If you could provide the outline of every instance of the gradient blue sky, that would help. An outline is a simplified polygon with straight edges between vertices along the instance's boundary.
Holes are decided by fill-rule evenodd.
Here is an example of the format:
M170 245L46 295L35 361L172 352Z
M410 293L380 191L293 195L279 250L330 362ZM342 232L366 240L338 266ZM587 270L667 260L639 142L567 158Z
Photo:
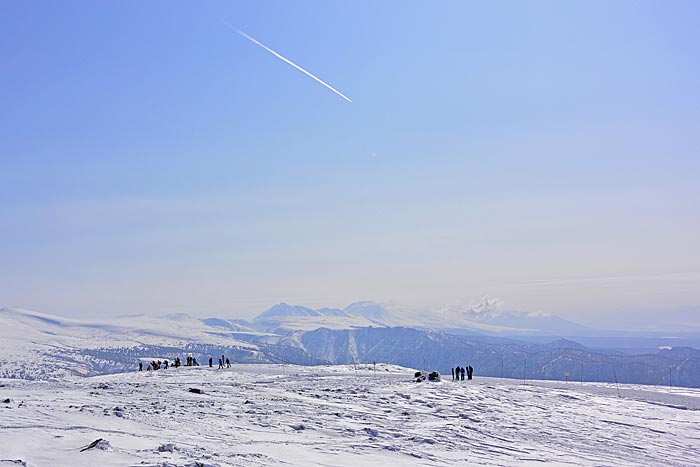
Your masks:
M429 308L470 302L486 294L500 298L507 308L555 313L583 322L598 322L610 312L657 311L661 322L667 309L700 309L700 3L695 1L480 2L352 1L130 2L3 2L0 19L0 304L76 316L145 312L249 317L279 301L316 306L343 306L354 300L373 299ZM348 102L222 25L224 19L330 83L355 101Z

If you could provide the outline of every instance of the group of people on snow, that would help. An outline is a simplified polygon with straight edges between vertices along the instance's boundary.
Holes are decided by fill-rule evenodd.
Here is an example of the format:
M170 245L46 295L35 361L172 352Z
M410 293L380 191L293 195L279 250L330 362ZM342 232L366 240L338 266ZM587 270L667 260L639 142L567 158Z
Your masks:
M170 366L168 360L160 361L162 360L154 360L149 362L146 371L153 371L161 369L166 369ZM219 368L222 369L226 364L226 368L231 368L231 359L222 354L219 360ZM200 366L196 359L191 353L186 358L186 362L184 366ZM176 358L172 366L178 367L182 365L179 357ZM138 371L144 371L144 361L139 361ZM209 357L209 367L213 367L213 358Z
M226 366L226 368L231 368L231 364L229 358L222 354L218 361L219 367L218 365L219 370L224 368L224 363ZM212 367L213 365L213 360L210 356L209 362L209 366Z
M453 381L460 381L458 380L465 381L465 372L468 380L472 380L473 369L469 364L467 367L463 367L457 366L456 368L452 368L452 377Z
M168 360L160 361L162 360L154 360L150 362L149 362L147 367L147 371L154 371L162 369L160 368L166 369L170 366ZM141 360L139 363L139 371L143 371L143 363Z

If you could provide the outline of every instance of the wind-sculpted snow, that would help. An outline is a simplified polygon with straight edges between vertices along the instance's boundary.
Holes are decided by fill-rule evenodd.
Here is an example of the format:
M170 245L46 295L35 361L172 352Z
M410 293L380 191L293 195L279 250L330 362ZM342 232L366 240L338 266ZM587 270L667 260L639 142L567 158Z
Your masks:
M440 465L687 466L696 465L700 450L700 390L622 385L618 388L607 384L527 383L507 379L481 378L471 381L412 382L413 370L377 364L376 374L371 366L284 367L279 365L234 365L233 369L184 368L48 382L4 380L0 389L0 465L62 466L156 466L325 465Z

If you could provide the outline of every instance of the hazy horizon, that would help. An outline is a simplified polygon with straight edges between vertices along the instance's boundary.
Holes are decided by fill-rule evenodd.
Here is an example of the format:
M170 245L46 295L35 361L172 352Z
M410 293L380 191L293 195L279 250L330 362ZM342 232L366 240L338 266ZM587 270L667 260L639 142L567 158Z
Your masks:
M0 20L0 48L5 59L0 68L0 304L83 318L147 312L251 317L278 303L338 307L363 299L431 309L472 303L489 294L513 310L550 313L582 324L600 323L601 328L663 325L672 318L700 326L700 61L700 3L690 1L652 2L445 2L435 6L413 1L293 2L212 2L205 6L162 2L105 4L77 0L68 4L8 3ZM243 38L223 22L249 34Z

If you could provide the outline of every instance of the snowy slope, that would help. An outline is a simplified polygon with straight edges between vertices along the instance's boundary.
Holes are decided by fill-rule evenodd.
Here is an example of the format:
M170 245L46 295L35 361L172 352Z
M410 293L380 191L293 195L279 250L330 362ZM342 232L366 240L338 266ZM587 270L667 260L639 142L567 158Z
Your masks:
M515 380L483 378L462 382L413 383L412 370L378 364L376 374L371 367L284 367L277 365L236 365L231 369L185 368L48 382L9 380L0 382L0 460L18 460L30 466L75 467L145 466L152 467L305 465L342 466L372 465L595 466L696 466L700 450L700 391L620 385L619 398L615 386L602 384L523 383ZM94 448L80 452L98 438L104 439ZM189 392L189 387L203 390L201 394Z
M131 316L100 322L87 322L16 308L2 308L0 312L0 377L14 377L32 379L41 379L74 375L83 376L124 371L133 368L138 358L148 356L169 358L169 353L182 355L183 351L214 346L237 349L241 352L260 352L260 347L250 343L235 339L231 331L209 326L197 319L182 315L165 317Z

